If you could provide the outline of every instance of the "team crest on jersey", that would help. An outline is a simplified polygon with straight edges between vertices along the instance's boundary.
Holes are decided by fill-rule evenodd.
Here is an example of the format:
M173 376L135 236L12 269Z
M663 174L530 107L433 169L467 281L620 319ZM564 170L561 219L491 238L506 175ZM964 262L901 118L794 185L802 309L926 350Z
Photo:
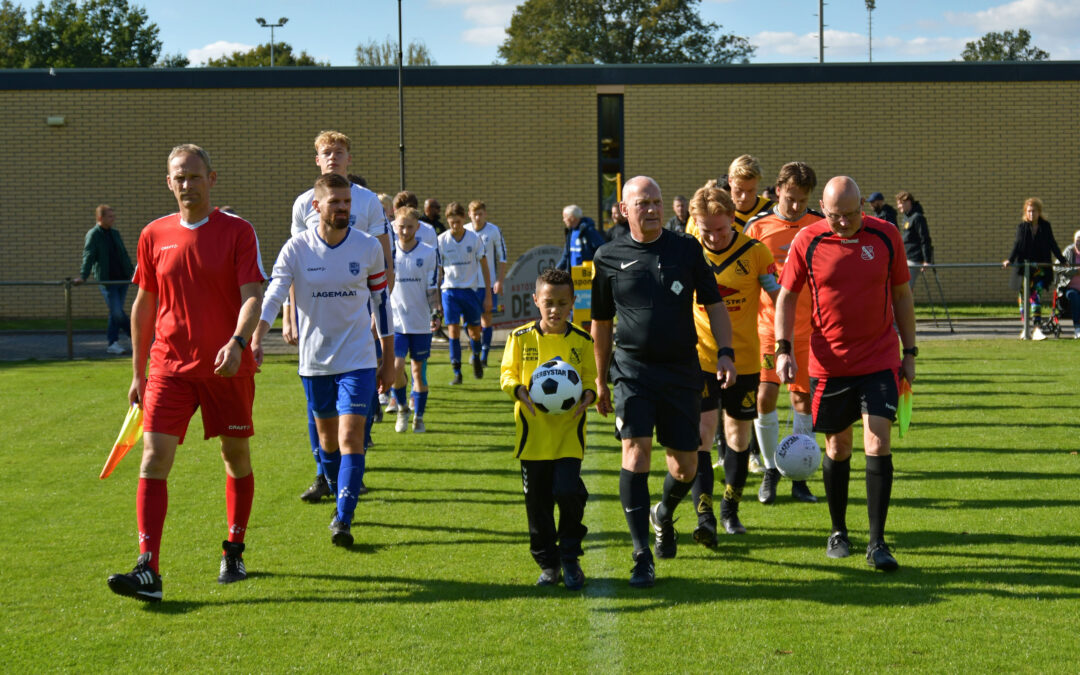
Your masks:
M360 271L360 264L357 262L349 262L349 272L354 276L359 275Z
M469 246L467 246L466 249L467 253L472 253L473 251L473 247Z
M682 283L676 280L672 283L670 288L672 292L676 294L676 295L680 295L684 287Z
M735 264L735 271L737 275L744 276L749 274L749 270L745 262L741 260L737 260Z
M417 267L422 267L423 263L423 260L421 259L417 259L415 263Z
M355 226L357 218L355 214L350 214L349 221L349 226L351 227Z
M874 249L872 245L862 245L861 258L868 261L873 260L875 256Z
M579 351L575 348L571 348L570 352L571 358L571 363L581 363L581 356Z

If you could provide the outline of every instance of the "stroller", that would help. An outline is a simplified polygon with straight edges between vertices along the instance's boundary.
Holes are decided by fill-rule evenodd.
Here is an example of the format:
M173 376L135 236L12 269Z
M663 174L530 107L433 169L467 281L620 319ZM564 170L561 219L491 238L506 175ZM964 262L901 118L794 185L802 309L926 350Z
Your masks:
M1062 320L1069 311L1069 307L1065 291L1072 277L1072 273L1065 271L1069 268L1055 268L1055 276L1054 291L1052 295L1052 300L1050 317L1043 321L1042 331L1048 336L1052 335L1057 338L1061 338L1062 328Z

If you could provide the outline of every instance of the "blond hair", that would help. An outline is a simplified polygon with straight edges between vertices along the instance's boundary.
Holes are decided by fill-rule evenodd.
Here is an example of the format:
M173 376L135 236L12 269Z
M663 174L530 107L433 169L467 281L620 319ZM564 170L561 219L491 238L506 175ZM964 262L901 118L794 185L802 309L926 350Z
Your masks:
M188 154L198 156L205 165L208 174L213 171L209 154L201 147L194 144L181 144L174 147L169 154L167 161L167 172L171 166L171 161L178 156Z
M754 156L748 154L744 154L733 160L729 166L727 174L729 179L736 178L746 180L755 179L759 179L763 177L763 172L759 162Z
M1029 206L1034 206L1038 213L1037 220L1043 218L1044 214L1043 203L1041 199L1036 197L1031 197L1024 201L1022 212L1022 221L1026 216L1026 211Z
M344 145L346 151L351 151L351 142L348 136L340 132L331 130L324 130L317 135L314 141L314 147L317 154L320 148L327 145L338 144Z
M729 192L713 185L707 185L696 191L689 203L689 210L696 222L706 217L723 214L734 215L735 211L735 205Z

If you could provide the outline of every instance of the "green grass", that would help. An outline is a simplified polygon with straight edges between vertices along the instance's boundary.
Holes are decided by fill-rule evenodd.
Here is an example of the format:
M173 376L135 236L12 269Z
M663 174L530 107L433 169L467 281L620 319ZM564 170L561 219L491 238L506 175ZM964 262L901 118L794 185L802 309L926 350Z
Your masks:
M1076 385L1061 377L1062 365L1076 360L1075 343L1051 340L1042 343L923 341L911 435L895 442L896 478L888 531L902 569L889 576L869 570L860 554L839 562L824 557L828 507L791 503L784 482L776 505L764 508L753 498L759 479L752 476L741 516L751 534L724 538L714 552L691 543L692 515L683 504L679 558L658 563L658 586L645 592L628 588L630 544L618 498L618 455L609 420L592 417L583 477L589 489L584 593L535 588L517 463L513 460L510 404L489 377L451 390L445 352L437 353L431 371L433 388L425 435L394 434L390 420L377 427L366 483L373 491L358 506L355 550L334 549L329 542L330 505L310 506L296 499L313 475L294 359L274 357L259 374L253 447L257 489L248 542L249 581L222 587L215 582L224 523L223 472L215 442L201 441L201 422L194 420L170 479L170 502L162 553L165 603L146 605L110 594L103 580L110 572L129 570L137 554L133 503L138 457L129 456L105 482L96 478L124 414L129 366L110 362L0 364L0 511L3 671L218 672L348 671L649 672L728 670L759 672L1076 672L1071 653L1080 611L1080 499L1077 495ZM854 547L866 545L862 458L855 455L849 514ZM662 456L655 456L650 484L654 500L660 489Z

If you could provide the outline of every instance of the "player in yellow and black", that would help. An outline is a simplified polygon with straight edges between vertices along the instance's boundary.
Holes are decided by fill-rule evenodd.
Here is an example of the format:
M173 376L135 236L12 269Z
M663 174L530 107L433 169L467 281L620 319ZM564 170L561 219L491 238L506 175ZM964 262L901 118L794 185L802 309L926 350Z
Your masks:
M558 584L560 561L564 585L568 590L579 590L586 579L577 559L583 554L581 542L588 529L581 523L588 494L580 475L586 434L586 410L596 399L596 368L593 356L593 341L590 334L568 321L574 305L573 283L569 272L547 268L537 280L533 298L542 318L513 330L505 346L501 368L501 389L516 400L514 411L517 439L514 455L520 460L532 555L542 571L536 585L548 586ZM529 396L529 381L537 366L558 356L577 370L583 385L582 399L574 410L560 415L545 414L536 410ZM558 503L560 517L557 530L554 518L554 507Z
M742 233L747 223L757 215L772 208L776 202L758 194L759 183L763 176L763 172L759 162L754 156L747 154L738 157L731 162L726 175L729 193L734 204L733 225L736 233ZM692 213L686 228L686 233L698 237L699 227ZM710 181L704 187L720 187L717 181Z
M736 380L733 386L722 390L713 378L707 377L701 406L700 433L702 444L698 451L697 473L692 491L699 524L693 533L695 541L709 547L716 545L717 522L712 507L714 478L710 451L720 418L719 411L723 409L723 430L728 450L723 457L725 485L721 508L721 523L728 534L743 534L747 531L738 518L738 507L748 475L749 447L752 421L757 415L756 399L760 372L757 320L760 295L763 290L774 298L779 290L773 256L765 245L733 229L735 206L727 191L714 187L703 187L696 192L690 204L690 211L698 225L698 237L703 246L705 259L714 276L732 325L732 345L735 355ZM706 373L715 372L719 352L704 307L694 304L694 316L698 339L697 349L701 370Z

